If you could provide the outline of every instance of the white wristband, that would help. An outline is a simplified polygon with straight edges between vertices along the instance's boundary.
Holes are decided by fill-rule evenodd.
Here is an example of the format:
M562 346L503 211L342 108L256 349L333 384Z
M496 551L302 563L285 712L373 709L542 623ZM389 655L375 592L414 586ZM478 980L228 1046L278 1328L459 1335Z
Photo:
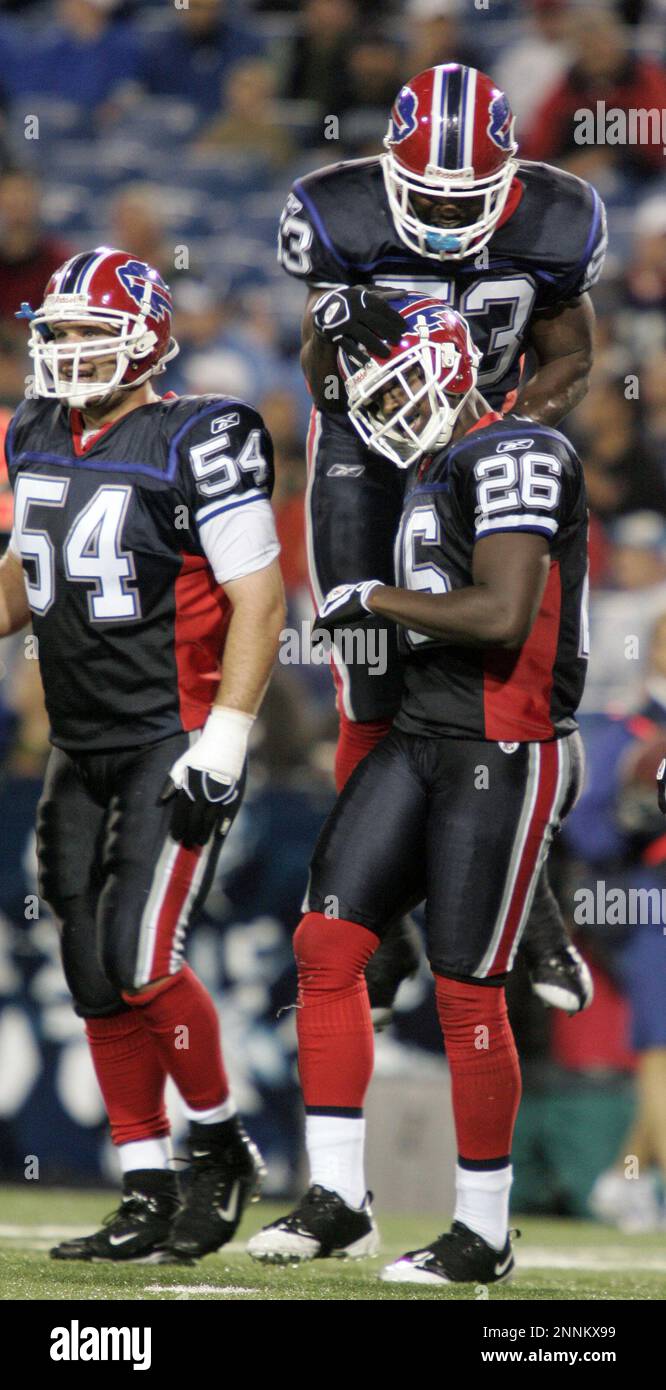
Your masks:
M215 705L211 710L199 739L187 755L187 762L190 767L239 778L246 759L249 736L256 717L243 711Z
M366 582L360 590L360 599L362 606L369 612L373 612L368 606L368 600L377 587L385 587L385 582L377 580L371 580Z

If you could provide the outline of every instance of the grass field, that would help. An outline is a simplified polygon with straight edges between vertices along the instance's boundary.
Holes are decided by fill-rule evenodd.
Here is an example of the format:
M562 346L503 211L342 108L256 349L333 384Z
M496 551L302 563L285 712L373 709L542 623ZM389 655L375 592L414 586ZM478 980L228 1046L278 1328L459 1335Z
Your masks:
M239 1241L192 1267L56 1264L47 1258L50 1245L66 1236L93 1230L114 1204L113 1194L63 1190L33 1191L18 1188L0 1188L0 1299L5 1300L188 1300L364 1300L474 1300L482 1292L470 1284L436 1290L381 1284L376 1277L381 1265L409 1248L417 1247L437 1234L430 1219L377 1212L382 1238L382 1258L354 1263L323 1261L296 1268L263 1268L243 1254L243 1241L257 1228L281 1213L270 1203L251 1207L244 1218ZM666 1283L666 1235L630 1236L590 1223L516 1218L523 1235L516 1245L518 1269L512 1283L487 1289L490 1300L662 1300Z

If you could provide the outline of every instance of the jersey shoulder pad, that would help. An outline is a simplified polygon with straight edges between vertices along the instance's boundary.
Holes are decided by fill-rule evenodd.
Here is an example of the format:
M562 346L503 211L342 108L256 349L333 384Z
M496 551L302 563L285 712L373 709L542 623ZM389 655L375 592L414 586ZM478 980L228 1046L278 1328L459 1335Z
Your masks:
M499 234L510 242L515 233L518 239L517 251L531 262L546 299L573 298L583 293L595 283L601 272L607 245L606 217L603 202L592 185L574 175L546 164L526 161L519 164L519 173L525 192L514 227L511 217Z
M274 484L273 450L271 438L258 411L239 399L211 396L182 399L185 418L180 419L171 444L182 487L196 514L211 503L229 505L258 497L270 498Z
M363 277L363 266L373 260L375 242L384 225L387 236L391 233L380 162L377 157L342 162L317 170L295 181L281 217L279 239L279 259L287 271L316 285L350 283Z
M584 500L583 471L572 444L558 430L518 416L507 416L483 429L469 433L450 450L448 478L450 490L457 499L462 513L473 528L476 539L502 531L532 531L553 539L564 522L568 521L578 503Z

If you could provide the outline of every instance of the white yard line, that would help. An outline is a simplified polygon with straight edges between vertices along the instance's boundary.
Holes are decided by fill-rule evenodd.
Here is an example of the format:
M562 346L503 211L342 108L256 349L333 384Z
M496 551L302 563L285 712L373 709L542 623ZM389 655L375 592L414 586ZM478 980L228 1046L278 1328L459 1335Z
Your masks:
M250 1295L261 1293L261 1289L231 1285L194 1284L190 1285L179 1284L177 1285L146 1285L143 1289L144 1293L196 1294L201 1295L213 1294L236 1295Z

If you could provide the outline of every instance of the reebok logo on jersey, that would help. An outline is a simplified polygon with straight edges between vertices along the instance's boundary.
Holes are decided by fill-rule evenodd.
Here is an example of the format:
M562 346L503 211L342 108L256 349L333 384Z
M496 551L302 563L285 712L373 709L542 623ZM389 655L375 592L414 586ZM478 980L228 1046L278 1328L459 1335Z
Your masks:
M211 424L211 434L217 434L238 425L240 417L237 411L229 414L215 418Z
M72 1319L69 1326L55 1326L51 1332L50 1358L55 1361L131 1361L134 1370L148 1370L151 1365L151 1327L108 1327L80 1326L79 1319Z
M530 448L534 445L534 440L529 438L523 438L521 439L512 439L508 441L502 441L496 445L496 451L497 453Z
M361 464L348 465L337 463L331 466L327 471L326 476L333 477L357 477L362 475L365 471L365 466Z

